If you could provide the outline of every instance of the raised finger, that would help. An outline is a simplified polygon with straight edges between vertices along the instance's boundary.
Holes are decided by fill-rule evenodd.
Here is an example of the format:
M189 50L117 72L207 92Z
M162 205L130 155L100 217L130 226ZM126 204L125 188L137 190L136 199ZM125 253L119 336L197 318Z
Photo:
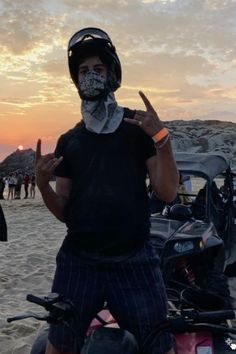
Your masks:
M149 100L142 91L139 91L139 94L143 101L147 110L150 111L155 111Z
M41 139L38 139L36 147L36 163L41 157Z

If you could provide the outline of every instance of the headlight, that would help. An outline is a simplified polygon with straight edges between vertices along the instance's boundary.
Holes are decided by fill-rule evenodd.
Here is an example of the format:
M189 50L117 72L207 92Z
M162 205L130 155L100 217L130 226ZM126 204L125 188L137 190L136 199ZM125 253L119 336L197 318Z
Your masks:
M181 253L189 251L193 249L194 247L194 243L191 241L186 241L182 242L176 242L173 247L176 252Z

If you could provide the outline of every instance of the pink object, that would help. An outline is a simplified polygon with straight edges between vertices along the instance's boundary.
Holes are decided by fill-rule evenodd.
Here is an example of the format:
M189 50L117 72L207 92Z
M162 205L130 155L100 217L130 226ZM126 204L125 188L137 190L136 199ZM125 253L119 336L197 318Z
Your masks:
M109 311L110 310L104 309L98 313L99 317L101 317L105 322L106 320L107 324L112 324L116 323L115 319L112 316ZM102 326L104 326L100 321L95 318L94 318L90 324L89 329L88 327L87 335L88 335L94 330Z
M214 350L212 336L210 332L200 332L196 333L187 333L179 334L175 336L176 340L177 354L215 354Z

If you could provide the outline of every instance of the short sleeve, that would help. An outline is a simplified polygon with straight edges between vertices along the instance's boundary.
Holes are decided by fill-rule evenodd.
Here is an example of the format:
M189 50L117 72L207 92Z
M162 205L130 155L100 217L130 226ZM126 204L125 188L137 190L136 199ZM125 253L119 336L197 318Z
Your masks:
M60 163L56 168L54 172L54 175L58 177L62 177L71 178L71 173L69 165L67 159L66 153L67 143L67 139L62 135L59 139L56 146L55 151L55 157L59 158L59 157L63 156L63 160Z

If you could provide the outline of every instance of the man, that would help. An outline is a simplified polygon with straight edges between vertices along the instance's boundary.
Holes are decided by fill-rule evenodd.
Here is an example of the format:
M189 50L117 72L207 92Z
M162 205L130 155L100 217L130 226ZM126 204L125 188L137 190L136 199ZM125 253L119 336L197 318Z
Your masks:
M21 199L21 189L23 181L23 175L21 171L19 169L16 173L16 178L17 180L15 188L15 199Z
M107 34L102 30L94 28L86 28L76 33L69 42L68 55L70 74L82 100L82 121L69 131L61 136L57 145L55 154L41 155L41 140L37 145L36 168L36 181L46 205L55 216L67 225L68 232L57 257L57 268L53 284L52 291L62 294L76 304L77 323L76 329L79 339L79 348L75 348L73 333L63 325L51 326L46 354L74 354L81 349L86 331L95 314L100 311L105 301L120 327L133 333L141 346L150 332L166 320L166 301L163 283L159 268L159 261L149 241L149 214L146 175L148 171L152 186L158 196L167 202L171 202L176 196L178 184L178 174L172 152L168 132L149 101L141 91L140 95L147 109L134 111L118 106L113 93L121 84L121 67L115 48ZM146 353L158 354L173 353L171 334L163 331L152 342ZM50 187L49 181L55 170L56 177L56 192Z
M24 182L24 186L25 194L24 199L27 199L28 197L28 193L30 178L28 173L25 173L23 180Z

